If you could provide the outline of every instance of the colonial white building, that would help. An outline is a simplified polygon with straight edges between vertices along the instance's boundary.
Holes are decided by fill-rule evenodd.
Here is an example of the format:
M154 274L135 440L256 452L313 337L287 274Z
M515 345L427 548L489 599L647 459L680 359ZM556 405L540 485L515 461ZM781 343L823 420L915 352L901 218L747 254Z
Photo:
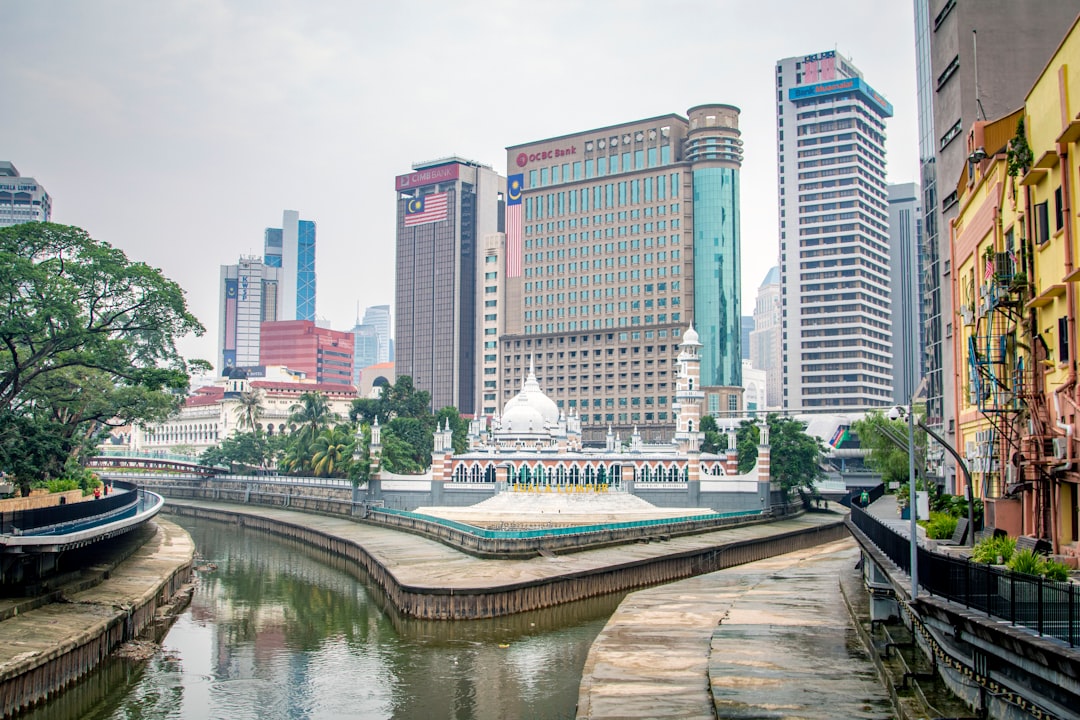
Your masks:
M166 421L145 427L132 427L129 449L133 451L180 451L184 454L197 455L218 444L236 430L248 431L242 420L241 394L256 390L261 396L262 416L256 420L256 427L271 435L290 431L288 419L303 393L317 392L326 396L331 410L343 421L347 420L352 401L358 396L352 386L308 381L302 373L291 372L285 367L268 366L259 370L234 370L214 383L196 389L185 401L179 412Z

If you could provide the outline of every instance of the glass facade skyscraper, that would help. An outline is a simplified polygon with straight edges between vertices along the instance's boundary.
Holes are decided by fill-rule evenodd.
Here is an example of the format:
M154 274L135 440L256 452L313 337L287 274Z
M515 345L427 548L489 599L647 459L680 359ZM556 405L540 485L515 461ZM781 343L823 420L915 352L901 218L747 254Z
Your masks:
M282 228L267 228L265 232L264 263L269 267L282 268L281 280L278 286L278 320L315 320L316 288L315 258L316 238L316 224L312 221L300 219L297 211L287 210L283 214Z

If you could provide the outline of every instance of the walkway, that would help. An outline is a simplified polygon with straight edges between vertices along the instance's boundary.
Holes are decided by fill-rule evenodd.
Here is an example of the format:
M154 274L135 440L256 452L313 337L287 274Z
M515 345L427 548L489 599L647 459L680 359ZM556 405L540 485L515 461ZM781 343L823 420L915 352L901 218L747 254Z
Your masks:
M860 573L854 568L860 554L854 540L845 540L629 594L593 644L583 672L578 709L578 718L751 718L774 717L821 718L884 718L894 716L888 695L862 651L840 592L839 581L861 592Z
M183 582L190 572L194 549L187 532L169 521L157 520L157 533L125 558L121 554L111 564L89 567L60 591L59 597L4 599L0 604L0 716L6 717L23 706L83 675L104 658L118 643L133 637L144 627L153 622L162 604L171 599L173 586ZM137 544L134 534L120 540Z
M736 526L712 532L672 538L664 541L627 544L547 557L497 560L477 558L435 541L400 531L357 522L347 518L313 514L270 507L169 499L165 511L171 506L186 506L250 515L308 528L360 545L403 586L421 589L492 590L569 575L586 575L615 566L623 566L643 561L836 524L842 516L832 514L810 513L789 519L746 526Z

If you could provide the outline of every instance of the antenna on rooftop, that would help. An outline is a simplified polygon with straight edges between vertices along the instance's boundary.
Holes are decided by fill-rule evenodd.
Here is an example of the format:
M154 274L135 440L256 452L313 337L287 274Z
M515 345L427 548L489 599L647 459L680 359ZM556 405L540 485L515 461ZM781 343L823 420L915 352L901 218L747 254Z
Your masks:
M975 29L972 30L973 39L973 59L974 73L975 99L977 111L977 116L981 116L982 121L986 121L986 115L982 107L979 87L978 74L977 45L977 33Z

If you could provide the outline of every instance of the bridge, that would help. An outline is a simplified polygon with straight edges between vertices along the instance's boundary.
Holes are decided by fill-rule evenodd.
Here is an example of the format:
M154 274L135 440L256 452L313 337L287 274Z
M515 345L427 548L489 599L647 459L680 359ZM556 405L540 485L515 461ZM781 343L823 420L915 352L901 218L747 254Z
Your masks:
M133 484L121 481L113 481L114 492L102 498L29 509L0 512L0 590L12 588L35 588L63 570L60 559L67 553L132 531L156 515L164 505L164 499Z
M201 477L212 477L229 471L225 468L203 465L194 460L180 456L156 456L144 454L131 453L124 455L101 455L90 458L85 463L86 467L97 470L134 470L146 472L169 473L193 475Z

